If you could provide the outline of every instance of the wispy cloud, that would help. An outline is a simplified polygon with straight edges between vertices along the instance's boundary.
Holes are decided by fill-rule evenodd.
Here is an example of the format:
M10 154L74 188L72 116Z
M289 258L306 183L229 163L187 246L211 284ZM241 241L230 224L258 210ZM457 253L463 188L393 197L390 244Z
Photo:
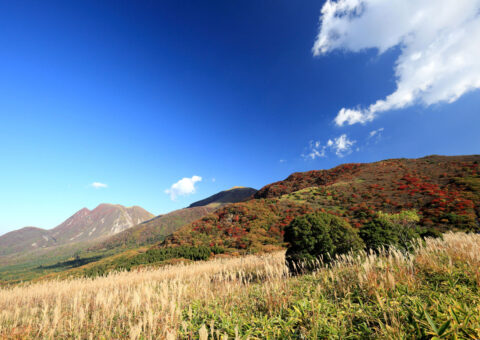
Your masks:
M94 182L90 184L90 186L96 189L107 188L108 186L107 184L99 182Z
M383 126L382 128L380 128L376 130L371 131L369 134L368 138L373 138L371 137L377 136L377 137L381 136L381 135L384 130Z
M302 158L313 160L317 158L326 157L328 151L333 152L339 157L344 157L352 152L352 148L356 141L349 139L345 133L336 138L330 139L323 145L320 141L310 141L309 144L307 153L302 154Z
M306 154L302 154L302 156L306 159L311 159L313 160L320 157L325 157L326 155L326 150L327 146L326 145L322 145L320 141L310 141L309 144L308 151Z
M177 197L182 196L189 195L195 193L196 190L195 185L196 183L202 181L202 177L198 176L193 176L190 178L183 178L177 182L173 184L170 188L165 190L165 193L169 195L172 200L175 200Z
M443 0L327 0L322 9L320 19L321 27L313 48L314 55L322 55L337 49L355 52L371 48L376 49L380 55L392 47L400 46L400 54L395 64L396 90L384 99L380 99L366 108L342 108L334 119L337 125L364 123L371 121L380 113L391 110L404 108L419 103L427 106L442 102L450 103L455 101L467 92L480 88L480 0L463 0L459 1Z

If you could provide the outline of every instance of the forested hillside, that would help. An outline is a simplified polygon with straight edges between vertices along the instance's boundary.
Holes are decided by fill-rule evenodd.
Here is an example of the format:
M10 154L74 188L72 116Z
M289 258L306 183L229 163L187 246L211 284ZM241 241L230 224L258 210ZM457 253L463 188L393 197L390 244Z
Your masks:
M182 245L205 246L216 246L240 252L252 252L266 250L283 245L283 229L297 216L318 210L328 212L343 218L356 228L362 228L378 211L394 213L404 210L416 210L420 217L420 226L437 231L456 230L479 231L480 199L480 156L430 156L419 159L394 159L364 164L344 164L329 170L320 170L293 174L286 179L266 186L257 192L254 199L244 202L228 205L182 228L167 238L159 247L168 247Z

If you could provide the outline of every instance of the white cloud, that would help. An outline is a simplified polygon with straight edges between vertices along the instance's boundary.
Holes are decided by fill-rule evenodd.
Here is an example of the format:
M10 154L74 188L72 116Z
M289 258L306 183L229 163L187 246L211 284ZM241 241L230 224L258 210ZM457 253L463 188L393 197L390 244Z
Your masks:
M378 137L379 137L384 130L383 126L382 128L380 128L376 130L371 131L369 134L368 138L371 138L375 136L376 134L378 139Z
M90 184L90 186L96 189L105 188L109 187L107 186L109 185L102 183L98 182L94 182Z
M341 157L352 152L352 146L357 142L353 140L349 140L346 134L342 134L342 135L332 141L333 140L329 140L327 144L328 145L334 150L337 156Z
M280 158L279 163L284 163L287 161L285 159L281 159Z
M203 180L200 176L193 176L190 178L183 178L177 182L173 184L170 188L165 190L165 193L169 195L172 200L174 200L179 196L189 195L195 193L196 189L194 184Z
M374 114L367 112L359 110L349 109L342 108L338 113L334 120L337 125L342 126L346 121L350 125L357 123L365 123L374 119Z
M350 140L345 133L334 139L329 139L325 145L322 145L320 141L310 141L307 153L301 155L306 159L311 159L313 160L319 157L326 157L327 150L334 152L338 157L342 157L352 152L352 146L357 142L354 140Z
M354 109L342 108L334 120L339 127L345 124L365 123L374 120L379 113L394 109L400 109L419 103L427 106L442 102L452 103L467 92L480 88L480 0L327 0L321 11L321 27L313 48L314 55L320 55L339 49L355 52L371 48L377 49L380 54L393 47L400 46L401 52L395 64L396 90L384 99L380 99L366 108Z

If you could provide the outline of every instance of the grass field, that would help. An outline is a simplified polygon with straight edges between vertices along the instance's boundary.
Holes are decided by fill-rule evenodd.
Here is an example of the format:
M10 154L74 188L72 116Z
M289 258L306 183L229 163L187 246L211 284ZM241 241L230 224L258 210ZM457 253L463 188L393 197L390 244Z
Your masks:
M105 277L38 282L0 289L0 339L175 339L179 338L222 339L288 338L297 339L323 338L354 339L398 339L439 338L480 339L480 234L448 233L442 239L427 239L426 243L417 246L413 254L406 254L393 250L372 254L364 253L342 257L329 266L321 266L312 274L289 276L284 265L284 253L277 253L260 256L228 258L111 274Z

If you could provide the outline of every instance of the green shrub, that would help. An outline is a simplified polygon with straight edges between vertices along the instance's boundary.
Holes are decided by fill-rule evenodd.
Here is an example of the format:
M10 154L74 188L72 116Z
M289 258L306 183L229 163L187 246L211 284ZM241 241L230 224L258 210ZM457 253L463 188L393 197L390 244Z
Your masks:
M373 219L361 228L360 232L360 236L368 249L377 250L382 247L387 248L393 246L405 250L410 250L412 246L412 241L423 236L421 235L429 236L433 235L426 230L422 230L417 224L420 219L415 210L411 210L409 211L403 211L397 214L390 214L379 212L375 215Z
M292 272L298 271L295 268L298 263L302 262L306 269L311 269L318 258L322 257L324 261L328 261L337 255L346 253L352 250L360 250L365 246L357 233L344 219L327 213L320 213L319 212L301 216L294 219L285 229L284 240L290 244L286 254L286 260L289 267Z

